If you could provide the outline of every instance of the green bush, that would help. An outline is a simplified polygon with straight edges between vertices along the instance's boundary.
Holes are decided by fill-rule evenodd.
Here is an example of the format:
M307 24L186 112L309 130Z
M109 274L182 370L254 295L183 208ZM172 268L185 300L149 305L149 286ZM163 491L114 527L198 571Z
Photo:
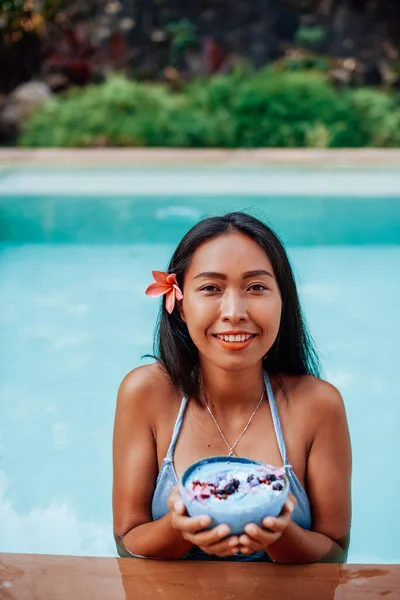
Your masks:
M319 74L296 72L277 73L267 70L259 73L240 87L233 102L233 118L235 123L237 145L244 147L302 147L312 145L312 132L322 125L326 131L326 146L333 145L338 131L346 126L346 103Z
M174 113L185 101L184 97L169 93L166 87L136 83L119 76L112 76L104 84L73 90L64 96L60 96L50 101L36 111L25 127L20 140L20 145L28 147L80 147L101 145L120 146L133 146L156 145L161 131L169 126L169 115Z
M139 83L114 74L103 84L74 90L47 103L36 111L26 124L19 140L21 146L32 147L140 146L253 148L260 147L329 147L400 146L400 104L398 96L374 89L336 90L321 73L296 71L280 72L270 68L256 72L240 71L207 79L199 79L188 84L179 92L173 92L164 84Z
M348 93L348 100L356 119L354 134L354 141L356 146L387 147L400 147L400 100L398 95L386 93L380 90L365 88L361 88Z

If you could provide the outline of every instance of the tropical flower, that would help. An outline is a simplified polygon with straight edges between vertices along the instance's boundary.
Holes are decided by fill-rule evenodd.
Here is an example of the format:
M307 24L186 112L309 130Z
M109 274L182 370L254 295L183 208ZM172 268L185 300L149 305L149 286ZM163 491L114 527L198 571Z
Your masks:
M146 294L150 296L157 297L166 294L166 309L171 314L174 309L176 298L178 301L183 299L183 295L177 283L176 274L169 274L165 272L151 271L155 282L149 285L146 290Z

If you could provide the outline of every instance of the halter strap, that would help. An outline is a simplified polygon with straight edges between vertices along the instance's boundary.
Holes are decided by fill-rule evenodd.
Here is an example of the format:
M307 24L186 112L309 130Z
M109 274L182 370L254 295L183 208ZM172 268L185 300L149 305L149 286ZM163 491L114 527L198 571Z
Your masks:
M271 412L276 436L279 448L284 465L285 469L292 469L292 465L288 464L286 447L283 436L281 426L279 415L276 404L269 377L266 371L264 373L264 379Z

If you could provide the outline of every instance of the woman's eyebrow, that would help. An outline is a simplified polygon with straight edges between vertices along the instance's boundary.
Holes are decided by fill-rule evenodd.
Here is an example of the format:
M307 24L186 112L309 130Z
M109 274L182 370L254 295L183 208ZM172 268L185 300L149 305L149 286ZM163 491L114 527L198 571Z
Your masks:
M211 278L225 280L228 278L225 274L216 272L209 271L200 273L194 277L194 279L201 278ZM274 278L272 274L265 270L255 270L249 271L244 273L242 277L243 279L247 279L253 277L264 275Z
M194 279L205 277L210 278L226 280L227 278L228 277L224 274L216 272L212 272L210 271L208 272L204 272L200 273L193 278Z
M254 271L250 271L243 274L243 279L252 278L250 277L255 277L263 275L270 276L268 277L274 278L274 277L271 273L266 270L252 270Z

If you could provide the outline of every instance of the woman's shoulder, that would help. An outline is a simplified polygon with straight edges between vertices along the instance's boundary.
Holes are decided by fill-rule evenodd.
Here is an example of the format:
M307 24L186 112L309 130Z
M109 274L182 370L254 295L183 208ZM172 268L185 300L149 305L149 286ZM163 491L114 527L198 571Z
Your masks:
M290 401L291 406L316 423L323 418L329 418L336 414L344 411L344 405L342 397L338 389L333 385L327 381L312 375L303 375L301 376L285 376L284 379L285 392Z
M120 385L118 393L118 401L133 408L140 406L141 410L153 412L157 404L170 404L173 400L179 396L178 390L173 386L167 373L159 363L152 364L138 367L129 372L123 379Z
M149 365L140 366L130 371L123 379L120 387L122 387L126 390L132 392L142 391L146 392L150 392L155 389L160 385L170 385L169 379L167 374L159 363L153 363Z
M322 399L333 402L338 401L341 397L340 393L334 385L323 379L312 375L290 376L285 375L284 378L285 385L292 394L305 399L307 398L311 401Z

